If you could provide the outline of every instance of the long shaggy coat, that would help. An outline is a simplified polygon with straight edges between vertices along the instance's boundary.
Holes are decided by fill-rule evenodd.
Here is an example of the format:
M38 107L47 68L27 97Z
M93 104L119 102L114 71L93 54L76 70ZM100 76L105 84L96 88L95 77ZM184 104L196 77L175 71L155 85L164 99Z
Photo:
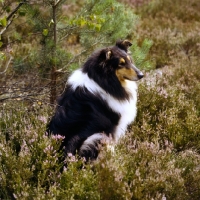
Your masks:
M48 126L48 132L51 134L59 134L65 137L62 144L66 156L69 153L75 154L77 153L88 160L92 160L98 157L99 149L99 145L104 137L104 136L111 137L114 141L118 141L119 138L124 135L128 125L134 120L136 116L137 88L136 81L142 78L143 76L142 72L134 65L128 53L128 47L132 45L129 41L126 40L122 41L118 41L115 46L105 48L97 51L92 54L81 68L75 71L69 78L64 92L58 100L57 107L53 116Z

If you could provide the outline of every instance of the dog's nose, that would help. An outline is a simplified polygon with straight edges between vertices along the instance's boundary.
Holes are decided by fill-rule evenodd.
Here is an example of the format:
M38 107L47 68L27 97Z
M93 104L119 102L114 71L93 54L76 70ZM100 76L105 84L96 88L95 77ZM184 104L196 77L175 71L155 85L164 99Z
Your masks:
M137 75L139 79L143 78L144 76L145 75L141 72L139 73L137 74L139 75Z

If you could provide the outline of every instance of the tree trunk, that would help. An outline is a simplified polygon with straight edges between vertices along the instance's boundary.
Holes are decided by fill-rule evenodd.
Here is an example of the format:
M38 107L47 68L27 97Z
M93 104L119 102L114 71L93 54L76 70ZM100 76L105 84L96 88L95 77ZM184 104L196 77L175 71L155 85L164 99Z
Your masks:
M53 6L52 4L53 20L53 37L54 45L52 54L53 59L51 71L51 78L50 99L50 103L52 106L55 102L57 93L56 90L57 76L56 72L57 68L56 63L56 55L57 39L57 32L56 28L57 30L56 21L56 9L57 5L56 2Z

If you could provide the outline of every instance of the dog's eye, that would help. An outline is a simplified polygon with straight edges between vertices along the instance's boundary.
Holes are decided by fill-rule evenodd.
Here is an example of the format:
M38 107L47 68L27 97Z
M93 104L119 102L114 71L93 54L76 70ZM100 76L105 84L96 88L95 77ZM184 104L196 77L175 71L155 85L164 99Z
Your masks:
M122 65L126 63L127 62L123 59L125 58L120 58L119 60L119 64Z

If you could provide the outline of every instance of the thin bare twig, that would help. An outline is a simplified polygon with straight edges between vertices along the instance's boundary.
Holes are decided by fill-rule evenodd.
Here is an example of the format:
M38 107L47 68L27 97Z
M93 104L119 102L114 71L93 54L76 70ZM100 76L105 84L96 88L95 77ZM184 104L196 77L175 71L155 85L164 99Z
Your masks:
M13 57L11 55L7 63L4 71L2 72L0 72L0 74L4 74L7 70L10 64L10 62L11 62Z
M17 7L8 15L7 20L8 21L12 18L14 14L18 11L21 6L26 3L26 0L24 0L24 1L19 3Z
M63 0L58 0L55 2L55 6L56 6Z

